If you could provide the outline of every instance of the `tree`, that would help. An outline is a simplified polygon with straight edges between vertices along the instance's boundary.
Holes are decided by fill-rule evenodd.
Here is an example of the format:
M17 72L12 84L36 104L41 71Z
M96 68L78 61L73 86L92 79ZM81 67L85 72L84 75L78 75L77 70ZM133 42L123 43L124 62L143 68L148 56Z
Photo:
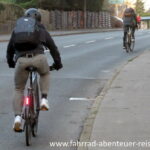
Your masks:
M87 9L90 11L98 11L102 10L103 6L104 0L87 0Z
M108 0L104 0L102 9L105 10L110 10L111 5L110 4Z
M56 9L63 10L61 9L66 10L83 10L84 8L84 0L14 0L16 3L25 8L34 7L39 7L43 9L47 9L49 10ZM98 11L102 10L102 9L104 2L104 1L108 1L106 0L86 0L86 10L91 11Z
M136 13L140 15L142 15L144 12L144 2L141 0L137 0L136 2L136 6L135 10L136 8Z
M22 3L32 1L30 0L13 0L17 3Z
M57 9L72 10L83 10L84 6L84 0L39 0L40 6L39 4L40 8L49 9L49 10L53 9ZM102 8L104 0L86 0L86 9L90 11L98 11L102 10Z
M69 9L68 2L67 4L66 0L38 0L38 6L39 8L51 10L57 9L61 10L59 9L63 10L62 9L66 10Z

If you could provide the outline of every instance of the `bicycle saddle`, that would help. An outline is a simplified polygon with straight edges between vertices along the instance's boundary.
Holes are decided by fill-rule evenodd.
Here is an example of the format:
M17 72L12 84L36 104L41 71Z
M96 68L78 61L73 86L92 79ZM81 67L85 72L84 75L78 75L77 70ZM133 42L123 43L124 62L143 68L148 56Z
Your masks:
M37 71L37 68L33 66L29 66L25 68L27 69L25 70L30 71Z

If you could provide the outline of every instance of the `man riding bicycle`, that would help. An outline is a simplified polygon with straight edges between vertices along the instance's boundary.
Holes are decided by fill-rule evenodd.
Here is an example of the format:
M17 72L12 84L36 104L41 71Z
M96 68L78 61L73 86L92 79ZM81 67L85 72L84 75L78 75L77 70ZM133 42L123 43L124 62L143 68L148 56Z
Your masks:
M26 10L24 15L22 19L25 23L29 21L29 19L32 23L27 26L31 26L36 28L38 35L36 38L35 44L39 40L38 44L34 45L33 45L31 40L30 43L26 42L20 42L20 43L16 40L18 35L20 36L18 39L27 37L21 37L21 30L25 30L23 28L17 29L18 27L15 27L12 33L7 49L7 62L9 67L11 68L15 68L15 75L14 79L15 85L15 90L13 100L13 105L15 116L13 127L14 131L20 131L21 129L21 123L22 119L21 116L25 86L27 81L29 72L25 69L29 66L33 66L37 68L37 72L39 73L40 77L40 82L41 98L40 109L43 110L48 110L49 108L47 97L49 89L49 67L46 56L44 54L44 50L43 46L49 48L50 52L51 55L54 61L53 67L57 70L61 69L64 66L62 66L60 54L53 40L48 32L45 28L41 23L41 15L39 11L38 13L38 10L34 8L29 8L31 9ZM30 28L27 34L29 37L34 33L29 31L31 30ZM17 23L19 27L19 21ZM15 59L14 61L14 57L15 55Z
M124 30L123 43L123 47L125 50L125 41L127 34L128 28L131 27L132 35L132 41L135 41L135 35L134 37L135 30L137 27L137 23L136 14L133 8L126 8L125 12L124 10L123 18L123 22L124 26L123 25Z

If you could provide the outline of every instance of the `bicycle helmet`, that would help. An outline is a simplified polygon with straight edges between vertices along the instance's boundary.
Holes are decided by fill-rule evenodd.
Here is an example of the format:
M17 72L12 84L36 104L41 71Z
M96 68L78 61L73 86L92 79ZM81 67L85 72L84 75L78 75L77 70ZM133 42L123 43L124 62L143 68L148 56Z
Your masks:
M29 8L29 9L25 11L24 16L29 17L35 18L37 21L41 22L41 13L39 12L38 11L36 8Z

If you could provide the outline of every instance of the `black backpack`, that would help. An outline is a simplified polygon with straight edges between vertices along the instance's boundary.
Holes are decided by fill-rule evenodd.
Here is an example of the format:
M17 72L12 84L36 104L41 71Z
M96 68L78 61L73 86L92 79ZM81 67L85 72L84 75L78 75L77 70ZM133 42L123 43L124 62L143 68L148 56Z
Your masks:
M31 49L35 48L39 45L40 39L39 28L37 22L34 18L28 17L22 17L17 20L16 25L14 29L14 43L16 48L18 47L20 49L22 45L27 45L27 43L30 47L31 45Z

